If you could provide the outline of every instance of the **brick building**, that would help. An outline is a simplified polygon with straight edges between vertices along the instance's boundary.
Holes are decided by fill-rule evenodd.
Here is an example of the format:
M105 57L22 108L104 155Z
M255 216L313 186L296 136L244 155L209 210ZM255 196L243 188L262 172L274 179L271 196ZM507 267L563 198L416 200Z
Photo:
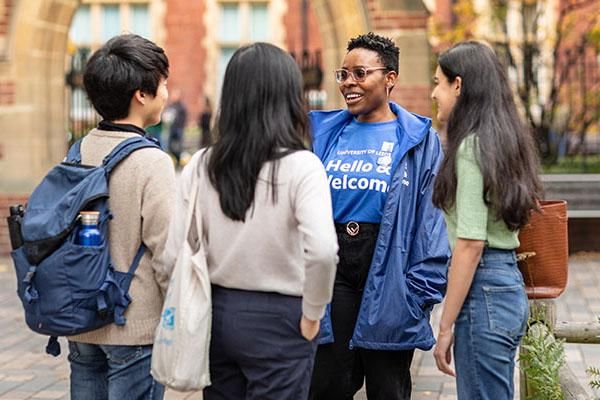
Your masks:
M164 45L172 65L169 87L183 90L183 99L193 115L190 122L201 108L205 96L209 98L213 104L217 104L224 70L230 57L239 46L256 41L266 41L287 49L300 59L302 51L306 49L312 57L322 49L316 18L306 0L247 0L243 1L195 0L167 0L165 18L166 38Z
M100 44L112 32L135 31L148 36L166 49L173 64L169 87L183 89L185 101L193 114L199 110L201 97L206 95L216 99L224 65L232 50L241 44L255 40L266 40L285 48L302 58L303 40L309 51L321 50L319 60L323 74L321 89L327 94L325 108L344 107L332 72L343 60L347 39L365 32L373 31L393 38L401 49L400 76L392 97L411 110L426 115L431 115L429 95L430 77L430 54L427 33L427 19L435 5L435 0L306 0L0 0L0 255L9 252L5 219L8 204L24 201L30 191L51 166L63 158L66 150L68 121L71 113L69 105L74 98L67 89L65 75L69 68L69 59L79 44L69 40L69 32L75 29L88 30L88 41L92 48ZM75 13L82 6L89 9L82 19ZM308 27L303 36L301 27L304 22ZM309 12L304 20L302 12L305 8Z
M329 104L337 102L337 93L331 89L331 69L324 70L322 33L314 11L314 1L302 0L123 0L117 4L108 0L83 0L76 13L70 32L70 42L74 48L82 46L96 49L109 37L123 31L135 32L154 40L165 48L171 61L170 88L183 91L183 101L191 112L190 123L194 123L206 96L217 105L224 69L230 56L241 45L256 41L267 41L287 49L306 67L317 67L329 84L330 88L324 97L330 99ZM367 0L362 2L362 12L366 12L370 18L368 30L393 32L401 36L426 26L429 13L424 3L417 1L401 1ZM406 84L398 88L395 95L411 108L422 114L429 114L428 87L418 89L408 83L414 80L406 74ZM402 45L401 58L407 74L421 74L423 68L415 70L415 62L420 63L428 50L426 46L415 48ZM322 81L310 70L309 76L314 81ZM343 51L347 38L338 38ZM343 55L342 51L334 66L338 65ZM421 31L422 39L426 42L425 31ZM436 0L443 7L447 1ZM325 9L329 13L334 9ZM423 75L420 79L429 79Z

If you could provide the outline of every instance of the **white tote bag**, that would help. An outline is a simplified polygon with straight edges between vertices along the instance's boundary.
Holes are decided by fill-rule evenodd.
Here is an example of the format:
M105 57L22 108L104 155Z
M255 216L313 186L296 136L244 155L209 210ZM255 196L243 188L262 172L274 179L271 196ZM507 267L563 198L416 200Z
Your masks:
M166 295L160 322L157 328L153 348L151 374L158 381L171 388L181 391L199 390L210 385L209 364L209 351L212 317L211 288L202 238L202 224L200 215L194 218L198 188L198 172L194 169L190 199L185 222L185 239L177 257ZM194 219L199 239L197 244L190 245L189 240L191 227ZM195 245L198 249L194 250Z

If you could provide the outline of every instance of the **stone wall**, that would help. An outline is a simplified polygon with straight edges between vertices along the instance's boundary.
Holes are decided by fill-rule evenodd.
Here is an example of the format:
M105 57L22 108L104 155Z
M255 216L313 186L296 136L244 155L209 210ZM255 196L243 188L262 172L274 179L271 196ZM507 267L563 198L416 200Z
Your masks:
M79 1L73 0L30 0L17 2L6 0L0 0L4 2L5 17L8 9L10 20L3 25L6 33L2 34L6 43L0 57L0 193L27 193L47 170L64 156L66 147L65 126L66 113L65 106L64 74L68 27Z

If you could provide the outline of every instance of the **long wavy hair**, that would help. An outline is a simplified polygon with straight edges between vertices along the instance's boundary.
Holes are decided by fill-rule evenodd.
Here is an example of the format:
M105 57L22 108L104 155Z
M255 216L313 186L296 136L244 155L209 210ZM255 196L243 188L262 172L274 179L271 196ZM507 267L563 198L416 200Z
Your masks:
M302 76L298 66L291 56L281 49L273 45L265 43L255 43L240 48L234 53L225 71L219 110L216 125L218 139L211 149L208 162L208 173L210 181L219 194L220 205L224 214L233 220L244 221L248 210L253 204L255 197L255 190L260 171L266 162L273 161L270 171L270 185L273 203L277 201L277 175L279 159L292 152L304 149L309 140L306 110L304 104Z
M462 83L459 96L447 122L447 146L446 155L435 182L433 197L433 204L447 212L453 208L456 200L457 177L456 172L456 160L457 150L466 136L473 134L477 162L482 172L484 183L483 199L488 206L492 206L497 212L497 218L503 220L509 229L516 230L527 223L531 209L538 209L537 202L541 195L542 189L538 174L539 160L533 137L530 131L526 129L519 116L505 71L494 52L484 44L472 41L467 41L456 45L439 56L438 65L451 84L460 76Z

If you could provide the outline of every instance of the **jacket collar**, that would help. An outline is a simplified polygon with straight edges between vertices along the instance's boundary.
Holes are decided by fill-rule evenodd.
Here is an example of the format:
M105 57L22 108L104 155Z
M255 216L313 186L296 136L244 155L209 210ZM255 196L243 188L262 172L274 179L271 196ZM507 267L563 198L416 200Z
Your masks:
M310 113L311 124L313 131L313 151L321 158L326 154L329 147L337 138L342 132L344 127L351 122L354 117L347 109L340 109L328 111L314 111ZM405 149L409 149L421 142L428 133L431 127L431 119L409 112L394 102L389 102L389 106L395 115L399 130L402 137L398 139L401 140Z

